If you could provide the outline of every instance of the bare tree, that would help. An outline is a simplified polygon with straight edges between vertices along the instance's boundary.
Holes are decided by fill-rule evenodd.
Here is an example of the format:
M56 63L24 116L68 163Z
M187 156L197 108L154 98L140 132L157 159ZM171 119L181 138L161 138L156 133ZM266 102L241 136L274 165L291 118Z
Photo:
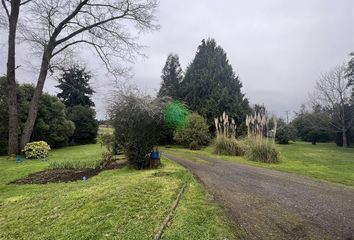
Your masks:
M322 74L320 78L317 82L315 88L316 90L312 97L313 103L318 104L325 107L330 114L332 119L331 123L334 128L338 131L342 133L343 141L343 147L347 147L347 132L351 125L353 120L353 106L351 106L351 91L350 87L348 83L349 79L345 77L346 66L338 66L334 68L334 69L327 73Z
M33 97L30 103L28 116L21 137L21 148L30 140L35 122L38 109L38 102L41 95L47 77L48 71L65 63L72 55L71 53L84 45L93 50L103 62L107 69L112 73L116 75L122 74L125 70L119 62L134 61L134 56L140 53L140 46L137 42L138 35L144 31L157 29L159 27L155 23L154 13L158 4L156 0L113 0L109 1L99 0L33 0L26 12L21 31L23 38L37 49L41 49L41 63L37 83Z
M32 0L1 0L3 10L5 17L1 16L5 19L6 25L8 28L8 45L7 68L7 75L8 105L9 122L8 126L9 128L8 143L8 153L9 155L18 153L18 136L17 103L16 76L15 77L16 65L15 57L16 47L16 37L19 15L21 6L31 1Z

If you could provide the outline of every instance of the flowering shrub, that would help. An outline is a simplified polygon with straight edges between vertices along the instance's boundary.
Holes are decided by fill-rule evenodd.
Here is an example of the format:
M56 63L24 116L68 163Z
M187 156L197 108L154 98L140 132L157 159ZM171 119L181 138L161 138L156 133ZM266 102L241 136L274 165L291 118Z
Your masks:
M42 159L47 157L49 152L51 149L49 145L44 141L37 141L35 142L27 143L23 151L25 155L26 159Z

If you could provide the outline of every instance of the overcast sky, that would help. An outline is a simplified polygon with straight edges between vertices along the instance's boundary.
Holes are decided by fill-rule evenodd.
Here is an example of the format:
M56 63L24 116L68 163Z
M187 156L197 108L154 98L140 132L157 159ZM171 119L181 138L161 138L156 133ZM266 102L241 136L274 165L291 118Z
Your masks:
M161 0L157 15L161 30L140 37L140 43L149 47L143 52L149 57L145 59L139 58L132 68L133 79L128 80L145 92L152 93L157 92L161 81L160 77L162 68L169 53L178 53L183 70L193 60L197 47L203 38L214 38L217 42L226 52L236 74L240 76L243 86L242 90L251 103L264 103L269 110L282 116L287 109L292 112L297 110L301 103L307 102L308 94L312 89L321 72L326 72L337 64L341 64L348 60L348 54L354 50L354 11L353 0L255 0L251 1L243 0L188 0ZM99 118L103 118L105 114L105 100L113 85L103 73L102 67L95 58L90 58L89 69L96 76L92 84L98 92L94 95ZM5 73L6 61L6 38L2 31L0 50L1 55L0 64L0 74ZM18 72L19 81L34 81L36 76L27 64ZM54 80L46 82L45 90L53 93L57 92ZM18 53L18 61L25 59L27 53L25 47L20 47Z

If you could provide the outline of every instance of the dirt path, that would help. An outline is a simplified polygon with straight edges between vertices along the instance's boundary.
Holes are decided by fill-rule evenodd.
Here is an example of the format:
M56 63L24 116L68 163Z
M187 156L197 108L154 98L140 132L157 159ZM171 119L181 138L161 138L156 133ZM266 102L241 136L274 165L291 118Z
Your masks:
M354 188L326 182L296 175L224 161L202 156L194 155L180 157L171 153L165 153L166 157L177 162L191 170L194 174L208 189L216 201L224 206L228 216L242 232L242 239L354 239ZM196 161L196 157L203 160Z

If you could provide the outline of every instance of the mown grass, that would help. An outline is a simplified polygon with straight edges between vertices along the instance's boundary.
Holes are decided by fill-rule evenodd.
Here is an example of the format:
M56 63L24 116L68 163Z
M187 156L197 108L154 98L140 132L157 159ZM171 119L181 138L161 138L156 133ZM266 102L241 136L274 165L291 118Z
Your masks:
M48 168L52 162L64 162L68 159L75 161L94 161L101 157L101 150L99 145L86 145L82 146L70 147L52 151L48 161L32 160L27 160L19 164L5 157L0 157L0 239L76 239L151 239L168 213L173 202L184 182L188 182L188 187L182 198L174 219L162 239L231 239L235 238L220 208L208 201L208 195L194 179L190 172L168 159L162 159L164 167L160 169L139 171L128 168L104 171L86 181L79 181L67 183L50 183L43 185L16 185L7 183L32 173Z
M219 155L213 153L213 146L211 146L204 148L199 151L192 151L179 147L161 149L170 153L191 153L204 155L217 158L260 167L294 173L301 175L308 176L333 182L347 185L354 186L354 148L349 148L345 149L338 147L333 143L319 143L316 145L304 142L296 142L286 145L276 145L280 152L280 162L273 164L249 161L242 157Z

